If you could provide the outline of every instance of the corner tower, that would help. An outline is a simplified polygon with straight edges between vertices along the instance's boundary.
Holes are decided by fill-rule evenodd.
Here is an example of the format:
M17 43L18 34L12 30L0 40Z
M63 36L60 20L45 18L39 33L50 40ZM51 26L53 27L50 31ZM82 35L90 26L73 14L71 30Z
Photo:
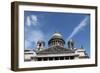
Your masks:
M74 42L71 38L71 40L69 40L67 44L68 44L68 48L70 49L74 49Z
M40 39L37 43L37 47L38 51L43 50L45 45L45 42L41 40Z

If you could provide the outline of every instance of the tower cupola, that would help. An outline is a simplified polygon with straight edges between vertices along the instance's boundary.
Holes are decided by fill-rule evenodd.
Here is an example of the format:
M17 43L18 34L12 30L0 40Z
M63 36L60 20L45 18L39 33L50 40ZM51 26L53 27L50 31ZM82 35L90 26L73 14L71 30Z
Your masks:
M70 49L74 49L74 42L71 38L68 42L68 48Z
M44 41L40 40L37 42L37 49L40 50L44 49L45 43Z

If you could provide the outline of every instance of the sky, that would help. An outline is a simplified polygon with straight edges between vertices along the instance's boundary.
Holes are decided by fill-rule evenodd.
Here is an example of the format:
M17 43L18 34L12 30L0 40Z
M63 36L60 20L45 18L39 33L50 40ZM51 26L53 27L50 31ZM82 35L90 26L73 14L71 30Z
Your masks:
M80 48L81 46L82 45L88 54L89 56L90 54L90 16L89 14L73 13L69 13L53 12L47 12L31 11L24 11L24 37L25 45L25 49L35 49L36 47L36 43L38 40L42 40L45 41L45 45L46 49L48 46L48 42L49 40L55 32L57 32L61 33L62 36L65 41L66 42L65 47L67 47L67 41L71 39L75 42L75 46L76 48Z

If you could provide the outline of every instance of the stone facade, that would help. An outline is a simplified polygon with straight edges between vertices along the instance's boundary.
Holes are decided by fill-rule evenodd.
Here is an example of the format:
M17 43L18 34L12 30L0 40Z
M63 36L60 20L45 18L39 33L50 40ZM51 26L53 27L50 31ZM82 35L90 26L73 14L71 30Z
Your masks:
M89 58L84 48L83 47L79 48L75 48L75 44L74 44L73 40L69 40L67 43L67 46L69 47L64 47L66 43L65 43L64 39L63 39L61 34L57 32L53 34L51 38L48 42L48 48L45 48L45 42L41 40L40 42L40 39L37 43L37 48L34 50L32 50L28 51L24 50L24 57L25 55L24 60L27 61L46 61L61 60L67 60L80 59Z

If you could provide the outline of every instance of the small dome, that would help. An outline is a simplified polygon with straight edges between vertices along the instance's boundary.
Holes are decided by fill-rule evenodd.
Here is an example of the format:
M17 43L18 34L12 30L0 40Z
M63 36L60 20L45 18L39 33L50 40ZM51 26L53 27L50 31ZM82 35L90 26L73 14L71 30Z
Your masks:
M36 42L38 43L45 42L43 40L39 40L39 41Z
M59 32L55 32L52 37L57 37L61 38L62 36Z
M45 45L45 42L43 40L39 40L38 42L37 40L37 44L41 44Z
M67 42L73 42L73 40L71 39Z
M68 48L73 49L74 49L74 42L71 38L68 42Z

